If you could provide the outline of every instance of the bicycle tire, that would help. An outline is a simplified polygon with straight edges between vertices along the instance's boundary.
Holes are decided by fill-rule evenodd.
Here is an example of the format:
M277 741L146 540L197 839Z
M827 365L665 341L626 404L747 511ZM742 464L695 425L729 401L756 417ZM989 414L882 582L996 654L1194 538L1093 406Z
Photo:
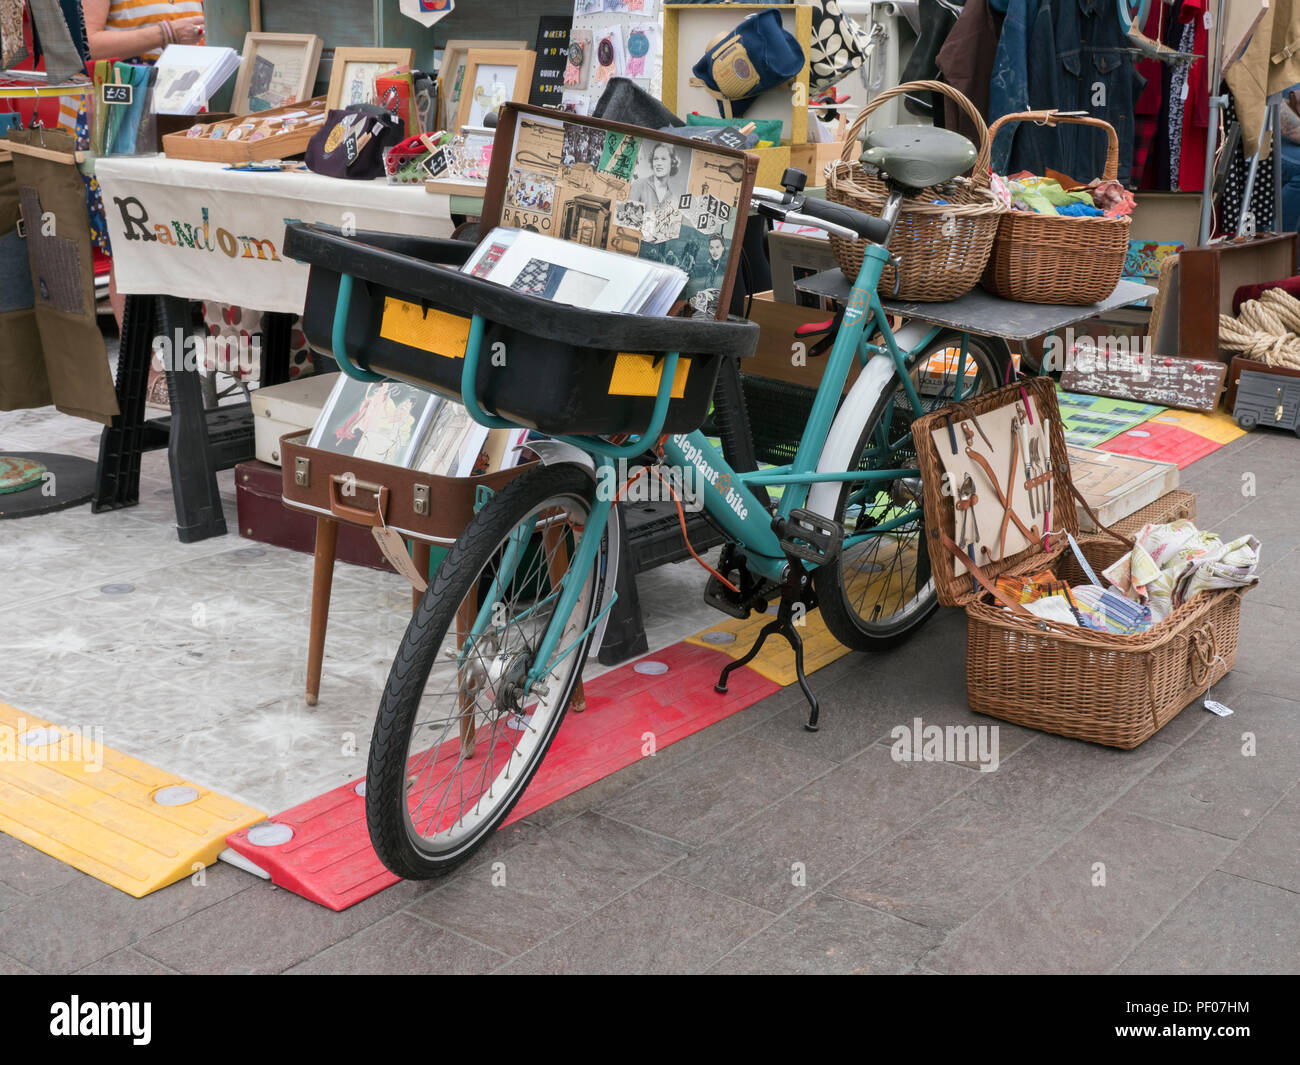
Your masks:
M924 589L888 618L865 620L851 601L854 592L846 585L844 555L815 571L814 582L822 617L831 633L846 646L859 651L886 651L905 641L931 617L939 605L932 579L928 577L929 559L922 518L905 528L915 528L917 580L926 576ZM894 377L892 387L884 389L864 424L853 454L860 457L886 417L893 417L900 407L910 411L902 381ZM978 366L977 388L996 387L1000 380L1001 349L993 342L971 335L967 350ZM947 331L938 335L926 351L918 355L908 367L915 384L917 369L932 356L961 343L961 333ZM881 468L909 468L915 465L915 451L907 447L889 454ZM846 482L839 495L834 518L844 524L854 484ZM928 403L921 397L927 411L947 404L951 399L941 394ZM907 505L891 499L882 504L886 517L892 507ZM895 559L904 553L898 537L893 540ZM891 482L879 491L892 492L897 482ZM915 505L920 507L920 491L908 492L916 496ZM892 569L885 582L887 595L892 578ZM854 564L860 574L863 563ZM878 542L891 534L882 534Z
M543 761L567 711L592 637L589 633L565 659L558 706L519 773L472 834L443 851L418 845L412 837L408 776L411 769L410 740L431 671L465 600L472 594L479 603L484 573L512 534L531 513L544 513L553 500L583 505L589 518L596 487L588 471L572 463L540 467L507 484L474 518L440 564L408 626L395 657L375 721L366 780L366 820L373 847L386 868L407 880L443 876L472 856L509 815ZM603 569L605 544L602 540L589 579L593 582L577 622L585 628L593 616ZM466 689L459 663L455 668L458 699ZM474 757L461 752L459 765Z

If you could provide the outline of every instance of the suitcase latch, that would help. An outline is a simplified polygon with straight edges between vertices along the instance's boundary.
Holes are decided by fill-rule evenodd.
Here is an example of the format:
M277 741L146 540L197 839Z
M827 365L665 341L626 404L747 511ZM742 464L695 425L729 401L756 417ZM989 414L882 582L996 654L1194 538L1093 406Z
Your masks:
M428 516L430 512L430 486L417 484L413 490L413 510L416 515L423 516Z
M310 487L310 458L302 456L295 457L294 480L295 485L299 487Z
M1280 423L1283 419L1284 415L1284 407L1283 392L1282 388L1277 388L1277 398L1278 400L1274 415L1275 421Z

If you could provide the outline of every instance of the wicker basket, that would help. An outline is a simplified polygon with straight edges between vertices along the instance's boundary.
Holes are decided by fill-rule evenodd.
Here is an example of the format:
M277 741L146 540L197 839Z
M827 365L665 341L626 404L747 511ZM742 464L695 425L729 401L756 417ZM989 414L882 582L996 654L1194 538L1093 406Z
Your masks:
M1097 303L1111 295L1121 278L1129 246L1130 218L1052 216L1023 211L1008 211L1002 216L982 284L987 290L1005 299L1031 303L1081 305ZM1100 119L1041 111L1006 115L995 122L990 131L991 144L1004 124L1028 121L1050 126L1065 123L1099 127L1108 134L1108 152L1103 179L1116 180L1118 172L1119 144L1115 129Z
M890 99L911 93L928 91L950 96L970 118L980 135L979 154L969 178L959 178L950 185L935 187L904 201L889 249L901 262L898 298L909 301L943 302L959 298L976 285L984 271L1004 209L989 188L990 141L986 125L974 105L956 89L938 82L920 81L901 85L878 95L860 112L846 136L840 160L826 168L827 199L879 216L890 194L885 183L870 174L857 158L857 143L871 114ZM851 282L858 278L866 243L832 236L829 241L840 267ZM880 292L893 293L896 269L890 265L881 277Z
M1119 636L1062 625L1007 610L982 588L972 591L972 579L935 546L931 551L939 602L967 607L967 688L971 709L1019 725L1128 750L1147 740L1230 670L1235 662L1242 588L1202 593L1142 635ZM1052 381L1042 378L975 397L957 410L940 411L916 421L913 431L922 472L927 537L934 546L956 534L953 498L942 493L942 464L931 435L950 411L956 417L979 416L1019 399L1022 387L1031 394L1040 413L1051 420L1053 498L1063 501L1075 496ZM1045 553L1040 545L980 568L990 583L1001 574L1022 575L1049 569L1073 585L1088 581L1067 545L1061 542ZM1093 569L1099 572L1127 552L1132 544L1115 530L1080 538L1075 507L1053 508L1053 519L1075 536ZM1194 496L1175 491L1130 518L1125 524L1170 521L1194 512Z

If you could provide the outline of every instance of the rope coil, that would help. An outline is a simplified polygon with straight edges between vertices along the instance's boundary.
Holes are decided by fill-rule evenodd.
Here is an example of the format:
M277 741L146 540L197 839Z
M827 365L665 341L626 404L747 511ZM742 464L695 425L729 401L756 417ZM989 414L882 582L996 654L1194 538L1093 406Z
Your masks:
M1240 353L1251 359L1275 366L1300 369L1300 301L1282 289L1276 288L1264 292L1259 299L1244 302L1237 316L1220 315L1220 343L1226 349Z

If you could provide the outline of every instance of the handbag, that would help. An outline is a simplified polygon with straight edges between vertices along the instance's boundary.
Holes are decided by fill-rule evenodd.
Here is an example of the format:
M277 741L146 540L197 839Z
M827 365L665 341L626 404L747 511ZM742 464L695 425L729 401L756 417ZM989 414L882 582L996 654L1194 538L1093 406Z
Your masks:
M720 112L726 118L741 117L758 96L797 76L804 67L805 56L797 40L784 28L779 12L769 9L748 15L730 31L718 35L692 69L692 73L703 82L708 93L718 99Z
M384 175L384 152L405 138L404 123L399 117L380 105L358 104L341 110L331 110L321 128L308 143L305 155L308 170L329 177L367 180Z
M810 95L814 96L836 84L863 65L868 52L875 47L871 36L861 28L853 18L842 12L838 0L796 0L801 4L812 8L810 59Z

